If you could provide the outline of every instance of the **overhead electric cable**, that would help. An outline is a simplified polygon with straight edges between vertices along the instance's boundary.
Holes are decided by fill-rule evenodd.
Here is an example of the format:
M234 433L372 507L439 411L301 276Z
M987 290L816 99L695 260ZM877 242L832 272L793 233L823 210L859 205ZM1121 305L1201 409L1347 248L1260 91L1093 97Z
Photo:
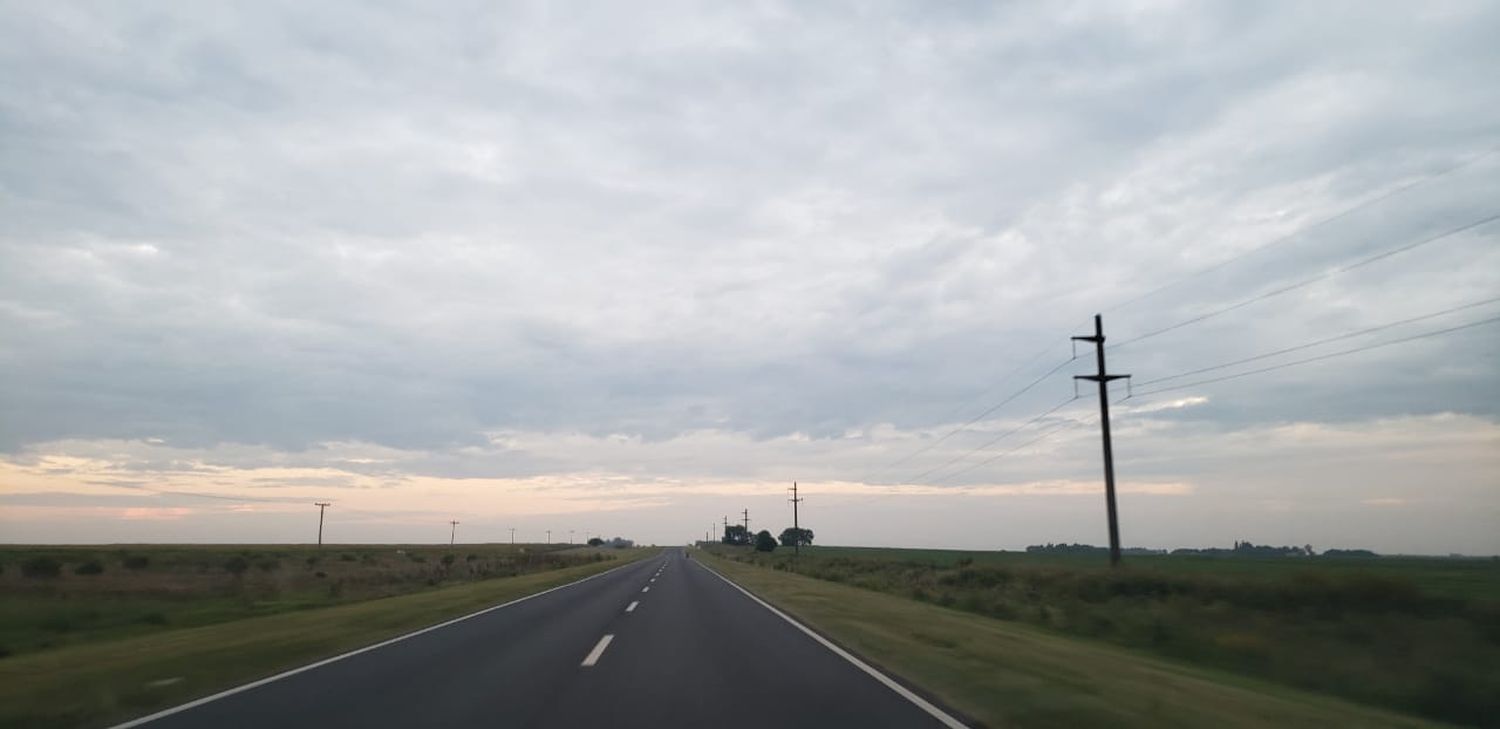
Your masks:
M1275 365L1239 373L1135 393L1135 398L1207 384L1215 383L1335 358L1455 332L1493 323L1500 322L1500 316L1487 319L1378 343Z
M1136 388L1167 381L1218 370L1307 349L1342 340L1365 335L1489 304L1500 302L1500 296L1401 320L1321 339L1237 360L1135 383Z
M912 478L907 482L918 482L922 479L955 463L959 462L980 451L985 450L1008 437L1024 429L1080 398L1075 396L1062 401L1048 409L1015 427L964 453L954 457L935 467L931 468Z
M1189 273L1172 281L1118 303L1103 310L1107 312L1117 310L1154 296L1197 277L1226 267L1247 257L1287 243L1299 238L1310 232L1413 189L1424 186L1472 165L1500 151L1500 147L1493 147L1457 164L1433 174L1398 187L1349 207L1285 235Z
M1393 248L1360 260L1272 290L1241 301L1146 333L1108 346L1113 349L1129 345L1242 308L1251 304L1301 288L1342 273L1348 272L1395 255L1409 251L1500 220L1500 212L1425 238Z

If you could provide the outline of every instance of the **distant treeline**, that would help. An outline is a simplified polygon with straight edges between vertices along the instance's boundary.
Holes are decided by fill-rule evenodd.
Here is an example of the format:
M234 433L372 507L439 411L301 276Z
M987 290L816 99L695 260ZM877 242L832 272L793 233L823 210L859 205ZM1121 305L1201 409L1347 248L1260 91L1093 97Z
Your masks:
M1247 541L1235 541L1233 548L1181 548L1170 550L1138 548L1125 548L1121 550L1124 555L1165 555L1244 557L1317 557L1371 558L1379 556L1373 551L1362 549L1330 549L1320 553L1316 552L1311 545L1300 546L1281 546L1257 545ZM1105 547L1084 544L1048 543L1044 545L1031 545L1026 548L1026 553L1065 555L1105 555L1109 550Z

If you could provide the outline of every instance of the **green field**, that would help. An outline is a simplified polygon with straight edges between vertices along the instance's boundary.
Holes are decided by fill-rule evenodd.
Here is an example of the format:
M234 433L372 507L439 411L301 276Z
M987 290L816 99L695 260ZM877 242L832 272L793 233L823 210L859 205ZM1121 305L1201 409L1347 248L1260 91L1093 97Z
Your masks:
M655 552L531 546L460 545L456 547L373 546L325 548L266 546L235 547L9 548L0 551L0 629L12 654L0 659L0 727L66 727L106 725L460 615L595 574ZM39 556L61 564L54 577L46 567ZM102 560L101 572L79 566Z
M1152 729L1163 727L1214 727L1218 729L1249 729L1257 727L1431 727L1437 723L1224 672L1145 655L1103 643L1072 638L1052 631L832 582L761 568L723 558L707 557L706 562L750 590L891 673L915 684L978 726L1038 728L1105 727Z
M1494 726L1500 717L1500 564L1493 560L1400 558L1357 559L1142 556L1128 559L1125 568L1111 571L1101 560L1073 555L822 547L806 548L795 564L789 549L767 554L716 546L712 550L729 559L869 590L1091 642L1112 644L1136 652L1445 721Z

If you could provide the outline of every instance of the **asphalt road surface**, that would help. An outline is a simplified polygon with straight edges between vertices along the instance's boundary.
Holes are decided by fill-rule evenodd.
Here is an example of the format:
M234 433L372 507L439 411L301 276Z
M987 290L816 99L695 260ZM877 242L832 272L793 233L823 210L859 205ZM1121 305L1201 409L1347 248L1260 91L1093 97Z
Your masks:
M850 661L675 548L651 558L497 609L375 648L125 725L155 729L248 727L282 729L345 727L584 727L604 729L627 727L941 727L944 720Z

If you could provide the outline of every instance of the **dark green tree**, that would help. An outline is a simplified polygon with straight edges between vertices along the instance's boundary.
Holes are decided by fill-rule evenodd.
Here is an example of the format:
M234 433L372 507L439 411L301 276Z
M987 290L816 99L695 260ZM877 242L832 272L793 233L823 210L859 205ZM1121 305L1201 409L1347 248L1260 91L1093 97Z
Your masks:
M729 525L725 530L722 542L728 545L747 546L752 544L752 536L743 525Z
M600 546L604 544L604 539L597 537L593 537L587 540L588 546L595 547Z
M765 552L771 552L777 547L777 541L768 530L762 530L755 535L755 547L756 551Z
M800 532L800 546L812 546L814 535L812 530L804 528L800 529L788 527L780 534L779 539L781 545L788 547L797 546Z

